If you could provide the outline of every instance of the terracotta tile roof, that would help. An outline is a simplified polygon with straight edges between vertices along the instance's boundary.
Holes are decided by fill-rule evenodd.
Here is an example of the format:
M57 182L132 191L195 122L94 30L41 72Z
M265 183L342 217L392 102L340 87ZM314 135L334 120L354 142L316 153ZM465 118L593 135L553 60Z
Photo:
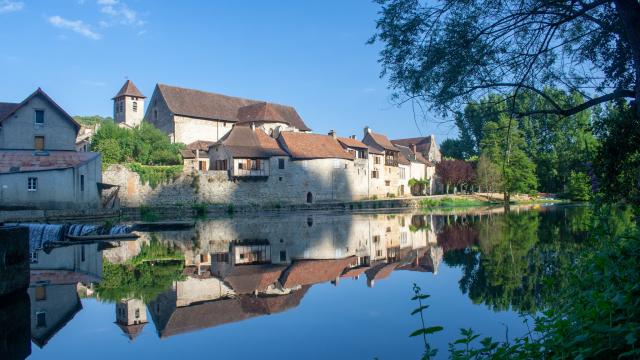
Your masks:
M342 137L338 137L337 139L343 146L356 149L368 149L368 146L360 141L359 140L347 137L348 138Z
M342 273L341 277L346 278L353 278L360 275L366 271L371 268L368 266L359 266L359 267L347 269Z
M222 138L214 146L223 145L234 158L266 158L274 156L287 156L286 152L280 147L277 141L269 136L260 129L253 129L248 126L234 126L231 131Z
M400 264L396 263L385 263L383 262L373 266L365 272L368 281L379 280L387 278L396 268Z
M219 120L231 122L235 122L239 121L239 109L252 105L266 104L264 101L253 100L190 89L183 88L161 84L157 84L157 88L165 100L171 112L177 115L213 120ZM270 103L269 111L273 116L305 131L310 130L304 123L293 107ZM250 117L251 113L258 117L261 113L259 107L254 108L245 109L242 114Z
M399 151L389 140L385 135L372 132L368 132L364 137L362 142L370 146L375 146L385 150L392 151Z
M156 314L152 312L153 319L160 338L164 338L176 335L244 320L258 315L243 311L241 300L238 298L228 298L189 305L189 306L173 308L161 307L161 311L171 311L171 313ZM153 309L154 301L150 305L150 309Z
M234 266L232 270L225 276L223 280L230 285L233 290L239 294L250 294L256 292L254 291L262 292L266 290L268 286L276 283L285 267L276 265L266 264L268 265L246 265Z
M40 96L62 115L63 119L64 118L74 125L76 129L76 136L81 127L81 125L72 117L50 97L40 88L39 88L31 94L19 104L4 103L0 108L0 123L8 118L12 115L19 109L24 106L32 99L37 96Z
M264 315L269 315L285 311L297 307L311 286L302 286L301 288L284 295L257 296L241 296L242 309L249 313Z
M242 107L238 111L237 118L239 123L263 122L270 123L285 123L296 128L301 131L309 131L311 130L304 122L297 112L293 107L264 102L254 104Z
M0 152L0 173L24 172L53 170L71 168L76 167L93 160L101 155L99 153L91 152L59 151L52 151L42 152L42 154L49 154L45 156L39 155L40 154L30 150L5 150Z
M99 277L89 274L82 273L66 270L30 270L30 283L47 282L47 284L54 285L75 284L79 282L88 283L101 281Z
M346 151L332 136L325 135L295 132L281 132L278 141L293 159L318 159L331 158L353 160L354 155Z
M142 330L146 324L146 323L130 325L126 325L117 323L118 326L128 338L132 341L142 332Z
M298 285L310 285L334 280L340 276L346 268L355 264L358 259L354 256L342 259L316 260L300 260L294 261L282 275L280 279L281 285L285 288L291 288Z
M187 149L193 150L208 151L210 146L216 143L212 141L198 140L196 141L191 143L186 146Z
M126 96L130 96L142 98L146 98L138 89L135 85L131 80L127 80L119 91L112 99L116 99L120 97Z

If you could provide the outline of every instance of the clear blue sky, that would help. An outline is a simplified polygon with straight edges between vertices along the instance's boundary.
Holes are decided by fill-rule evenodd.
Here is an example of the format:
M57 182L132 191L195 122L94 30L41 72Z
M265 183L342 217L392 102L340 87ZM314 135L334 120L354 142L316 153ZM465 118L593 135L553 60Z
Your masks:
M378 6L369 0L329 1L199 1L83 0L52 1L0 0L0 41L3 45L0 51L0 101L19 101L40 86L72 115L112 115L111 100L127 77L131 79L146 96L150 96L156 83L161 83L280 103L294 106L312 129L320 134L335 128L340 135L361 134L365 124L393 138L435 134L439 142L446 137L456 137L456 132L451 125L438 125L436 119L416 125L410 104L399 108L390 103L386 79L379 79L378 46L365 45L366 41L375 30Z

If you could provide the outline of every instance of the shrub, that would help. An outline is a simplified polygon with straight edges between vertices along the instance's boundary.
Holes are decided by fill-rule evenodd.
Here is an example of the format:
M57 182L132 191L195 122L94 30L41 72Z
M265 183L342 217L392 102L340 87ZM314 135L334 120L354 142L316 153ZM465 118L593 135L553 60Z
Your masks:
M568 185L567 194L570 199L576 201L589 201L591 198L591 192L590 179L588 175L584 173L580 172L571 171L569 178Z
M182 165L166 166L150 166L137 163L130 163L125 166L131 170L139 174L141 183L148 183L154 189L159 183L166 183L175 180L182 172Z

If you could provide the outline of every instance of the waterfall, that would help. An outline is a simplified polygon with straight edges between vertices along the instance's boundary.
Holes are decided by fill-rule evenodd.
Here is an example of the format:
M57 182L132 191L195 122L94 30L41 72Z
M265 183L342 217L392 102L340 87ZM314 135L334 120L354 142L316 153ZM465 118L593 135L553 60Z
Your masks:
M130 233L130 228L126 225L115 225L110 229L109 234L112 235L123 234Z
M88 234L94 231L98 228L96 225L88 224L74 224L69 227L69 228L67 232L67 235L79 236L83 236Z

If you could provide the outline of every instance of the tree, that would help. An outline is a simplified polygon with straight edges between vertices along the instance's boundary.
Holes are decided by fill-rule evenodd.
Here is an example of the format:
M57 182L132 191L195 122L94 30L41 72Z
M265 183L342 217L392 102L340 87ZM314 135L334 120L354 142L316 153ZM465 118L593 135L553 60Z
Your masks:
M485 153L478 158L477 168L476 170L477 178L476 182L478 186L480 192L496 192L501 191L501 185L502 181L500 168L498 164L493 163Z
M445 191L448 195L450 187L454 187L458 190L470 185L475 181L475 173L470 163L460 160L448 160L446 159L436 164L436 174L441 180L445 186Z
M445 112L456 109L491 92L501 92L514 115L549 114L569 116L596 105L616 99L629 98L639 100L640 94L640 4L637 0L531 1L508 0L504 1L478 0L464 1L376 0L382 7L377 24L377 31L369 41L383 43L379 61L383 68L381 76L389 75L390 87L396 90L396 99L423 101L431 108ZM544 88L550 86L581 93L586 100L582 103L563 106L545 94ZM539 107L516 112L513 101L524 90L539 94L544 100ZM640 116L640 107L636 107L636 113Z
M443 157L448 158L454 159L458 159L462 160L466 158L466 153L462 141L459 139L445 139L440 145L440 150Z
M488 122L485 127L482 143L482 155L487 156L490 161L500 166L500 177L502 181L501 187L503 191L505 204L506 206L510 201L510 196L514 193L530 193L536 190L537 186L537 180L535 174L535 164L529 159L524 151L525 143L523 137L514 120L503 114L495 121Z
M590 180L588 175L584 173L572 171L570 174L567 194L570 199L576 201L589 201L591 198L591 191Z

